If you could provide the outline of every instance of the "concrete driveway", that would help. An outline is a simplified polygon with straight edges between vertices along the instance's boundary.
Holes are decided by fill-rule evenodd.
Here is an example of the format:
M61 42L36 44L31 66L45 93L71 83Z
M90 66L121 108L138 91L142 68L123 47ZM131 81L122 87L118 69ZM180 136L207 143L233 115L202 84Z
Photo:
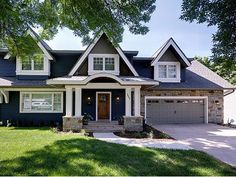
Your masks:
M221 126L213 124L180 124L176 125L158 125L152 126L157 129L166 133L174 138L183 142L195 149L198 150L203 151L219 159L224 162L229 164L233 166L236 166L236 129Z

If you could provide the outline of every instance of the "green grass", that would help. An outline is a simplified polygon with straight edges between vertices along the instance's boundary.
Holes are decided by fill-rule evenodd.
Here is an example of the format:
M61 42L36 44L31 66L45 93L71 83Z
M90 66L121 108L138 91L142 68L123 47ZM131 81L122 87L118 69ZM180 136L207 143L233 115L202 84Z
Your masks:
M204 153L192 150L187 151L175 150L166 150L132 147L128 147L124 145L113 144L100 141L93 138L82 137L75 134L57 134L50 131L46 128L10 128L0 127L0 175L66 175L122 175L213 175L217 176L224 175L236 175L236 171L231 167L218 161Z

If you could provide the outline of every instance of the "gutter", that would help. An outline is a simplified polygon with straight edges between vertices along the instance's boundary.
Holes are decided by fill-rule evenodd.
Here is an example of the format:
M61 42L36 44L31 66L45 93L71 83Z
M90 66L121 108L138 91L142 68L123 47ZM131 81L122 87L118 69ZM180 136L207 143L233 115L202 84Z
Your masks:
M233 93L234 93L236 88L235 89L229 90L224 93L224 97L229 95Z

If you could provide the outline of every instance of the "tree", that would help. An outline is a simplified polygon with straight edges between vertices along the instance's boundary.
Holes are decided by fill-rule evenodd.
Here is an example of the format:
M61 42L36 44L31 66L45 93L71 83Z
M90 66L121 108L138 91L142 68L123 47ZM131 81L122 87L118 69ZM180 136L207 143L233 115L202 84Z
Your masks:
M30 28L41 28L40 36L44 39L51 39L57 33L59 28L66 27L73 30L74 34L82 38L84 45L91 41L90 34L96 35L102 29L115 44L122 40L122 35L124 30L124 26L127 26L130 32L134 34L145 34L150 30L145 25L150 19L151 15L155 9L155 0L150 0L146 1L142 0L121 0L117 1L105 0L0 0L0 7L1 11L0 16L0 45L8 47L12 55L19 55L32 51L33 47L29 45L22 45L23 43L28 44L29 38L27 31Z
M236 5L235 0L183 0L182 9L182 14L180 18L187 21L192 22L195 20L199 23L203 23L205 22L210 26L217 26L218 30L213 36L213 48L212 50L214 59L218 58L225 57L225 59L232 59L236 60Z
M222 77L233 84L236 84L236 60L227 59L224 57L220 57L216 59L210 59L207 57L196 57L197 60Z

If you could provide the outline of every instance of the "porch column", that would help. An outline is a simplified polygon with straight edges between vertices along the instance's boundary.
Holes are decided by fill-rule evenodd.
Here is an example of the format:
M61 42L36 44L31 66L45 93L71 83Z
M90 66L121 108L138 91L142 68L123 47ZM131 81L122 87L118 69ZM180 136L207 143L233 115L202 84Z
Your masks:
M134 88L134 115L136 116L140 116L140 88Z
M72 93L72 88L66 88L66 116L72 116L72 112L73 102L73 93L72 95L73 91Z
M125 99L125 112L126 116L131 116L131 88L126 88L125 91L126 96Z
M75 88L75 116L77 117L81 116L81 109L82 109L81 107L82 103L81 105L82 99L82 95L81 97L82 89L80 88Z

